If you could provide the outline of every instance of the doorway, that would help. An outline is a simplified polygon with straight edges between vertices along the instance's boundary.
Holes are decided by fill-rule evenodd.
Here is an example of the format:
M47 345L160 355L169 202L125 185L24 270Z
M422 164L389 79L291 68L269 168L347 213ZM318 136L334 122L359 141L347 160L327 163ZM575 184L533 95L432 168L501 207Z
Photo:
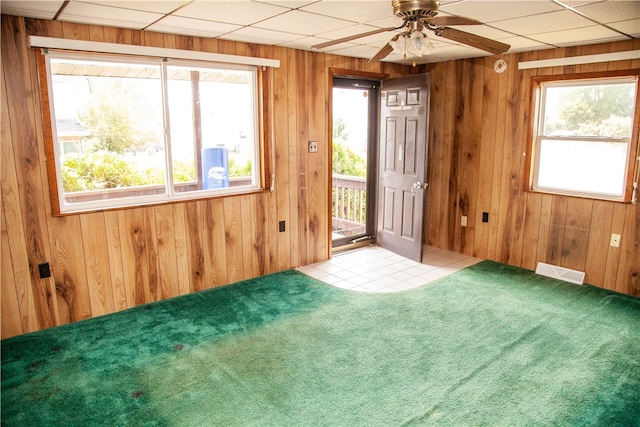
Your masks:
M378 112L379 102L379 81L355 78L340 77L334 76L332 92L332 213L332 249L370 240L375 236L375 209Z

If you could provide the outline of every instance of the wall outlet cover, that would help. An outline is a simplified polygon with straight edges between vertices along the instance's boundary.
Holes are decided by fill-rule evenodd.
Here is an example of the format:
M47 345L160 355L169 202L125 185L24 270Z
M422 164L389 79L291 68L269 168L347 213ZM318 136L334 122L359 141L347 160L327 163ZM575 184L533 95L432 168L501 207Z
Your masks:
M618 234L613 234L611 235L610 246L615 247L619 247L620 243L621 236Z
M49 263L40 263L42 264L38 264L38 266L39 274L40 278L47 278L51 277L51 273Z

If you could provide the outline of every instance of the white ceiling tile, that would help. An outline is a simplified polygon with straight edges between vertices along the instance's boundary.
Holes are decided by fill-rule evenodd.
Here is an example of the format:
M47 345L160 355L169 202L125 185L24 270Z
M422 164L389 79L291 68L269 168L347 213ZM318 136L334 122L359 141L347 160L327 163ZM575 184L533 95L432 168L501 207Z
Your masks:
M256 2L270 4L278 6L285 7L292 9L297 9L316 2L319 0L280 0L282 1L274 0L251 0Z
M2 0L0 3L0 12L3 14L42 19L52 19L56 14L64 2L62 0L56 1L10 1Z
M311 50L316 51L315 49L311 49L311 47L317 44L327 41L326 39L322 39L317 37L303 37L287 43L279 43L278 46L283 46L292 48L296 49L307 50ZM321 50L324 52L328 51L328 49Z
M208 21L174 16L167 16L156 23L148 27L147 30L177 34L206 37L216 37L241 28L240 26L231 24Z
M390 1L378 1L327 1L319 2L300 8L302 10L336 18L347 19L355 22L362 23L393 17L393 8Z
M535 40L524 37L517 36L519 37L512 37L499 40L502 42L508 44L512 47L509 50L510 53L521 52L532 50L546 49L554 47L548 44Z
M491 55L486 52L466 45L456 44L452 44L438 43L432 53L432 55L437 56L443 56L455 58L466 58L473 57L486 56Z
M486 23L516 18L555 11L564 9L562 7L550 1L531 0L527 1L474 1L466 0L460 2L443 5L440 9L452 14L475 19L481 22Z
M96 4L126 9L167 14L177 9L181 6L185 4L185 0L161 0L163 1L155 0L78 0L85 3Z
M531 36L531 38L541 41L541 42L557 46L568 46L572 45L577 41L594 43L599 42L605 42L624 39L625 37L602 26L597 25L593 25L588 27L538 34Z
M393 16L394 17L390 17L371 21L365 23L365 24L382 28L394 27L395 28L399 27L403 25L403 19Z
M314 34L319 37L324 37L326 34L328 39L336 39L359 34L376 30L379 30L379 27L372 26L359 24L352 24L352 25L342 28L324 33L320 33Z
M69 2L57 19L62 21L66 21L90 24L113 26L125 28L141 29L161 18L162 14L143 11L138 11L106 6L81 2Z
M386 43L399 32L397 31L389 31L370 36L361 38L353 41L360 44L364 44L372 46L378 46L382 47Z
M244 27L225 34L222 38L229 40L270 45L276 45L282 43L287 43L300 38L300 36L294 34L279 32L263 29L251 27Z
M178 16L216 21L240 25L249 25L273 17L291 10L291 9L278 6L250 1L225 1L195 0L173 14Z
M310 36L320 34L354 25L354 22L324 16L302 11L294 10L277 16L255 24L256 27L277 31L281 31Z
M596 3L604 1L605 0L562 0L562 4L572 7L576 7L592 3Z
M528 35L572 29L591 26L593 23L577 14L568 10L560 11L502 21L492 23L491 26L519 35Z
M51 20L63 5L67 4L59 19L65 21L139 29L145 28L154 31L206 37L218 37L251 43L257 43L309 50L315 44L368 31L374 28L398 28L403 20L393 16L391 0L103 0L32 0L26 1L0 0L0 11L6 14ZM512 45L509 52L521 52L548 48L553 46L574 46L621 39L640 38L640 0L442 0L439 16L457 15L476 19L487 24L479 26L456 26L457 29ZM322 51L365 57L372 50L377 51L389 41L397 31L388 31L326 48ZM485 56L486 52L436 37L440 45L433 54L415 61L421 63ZM411 63L413 59L404 59L391 55L384 61ZM594 20L603 22L607 27L594 25Z
M331 51L332 54L355 57L358 58L366 58L368 59L372 57L377 53L379 49L364 45L356 45L342 48Z
M607 1L609 2L594 3L583 6L575 7L579 12L583 13L588 17L602 23L609 23L633 19L638 19L638 26L640 26L640 1Z
M636 38L640 38L640 23L638 19L628 20L607 24L609 26L623 33Z
M465 46L461 45L451 45L435 50L430 54L422 57L413 57L408 55L406 59L399 57L392 62L402 63L410 66L414 61L418 64L422 64L459 59L474 58L489 56L489 53Z
M495 40L503 38L512 37L514 34L486 25L469 25L467 26L458 26L452 27L462 31Z

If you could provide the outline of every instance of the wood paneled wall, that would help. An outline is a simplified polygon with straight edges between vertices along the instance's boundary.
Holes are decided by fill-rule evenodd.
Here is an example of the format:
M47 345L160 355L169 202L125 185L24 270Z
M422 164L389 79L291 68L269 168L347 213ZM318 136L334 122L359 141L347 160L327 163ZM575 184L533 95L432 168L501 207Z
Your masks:
M518 62L640 49L640 40L503 55L509 67L502 75L493 71L494 57L440 63L430 66L432 98L430 127L429 182L425 220L425 244L534 270L539 261L586 272L585 282L623 293L640 296L640 210L636 205L541 194L524 191L526 151L530 115L531 79L534 75L572 73L640 68L640 60L634 60L527 70L518 70ZM609 239L613 232L622 236L620 248L609 247ZM460 227L462 215L468 216L468 227ZM489 212L489 223L482 223L482 212Z
M329 67L397 76L412 72L412 68L318 53L193 37L13 17L2 15L2 128L1 132L2 252L1 260L2 338L104 314L151 302L327 259L330 255L330 222L328 205L330 168L328 127ZM279 59L282 65L274 71L274 129L275 177L274 191L255 194L54 218L51 211L45 163L44 134L35 62L38 51L27 47L27 35L34 35L265 57ZM39 279L38 263L50 262L52 273L51 279ZM307 140L320 141L318 154L307 153ZM278 223L286 220L286 232L278 233Z
M638 60L527 71L517 71L517 61L635 49L640 49L639 41L503 55L509 69L501 75L493 72L494 57L440 63L419 69L306 51L140 31L2 16L1 214L1 317L3 338L125 309L130 307L326 259L330 256L329 179L329 68L388 74L393 77L420 71L431 72L431 104L425 244L533 269L539 260L587 272L587 282L632 295L640 295L640 213L637 206L523 192L524 167L531 77L536 73L580 72L610 68L639 68ZM278 58L282 66L274 72L274 120L275 186L272 192L56 218L51 215L44 151L44 136L35 63L37 51L27 47L27 35L35 35ZM39 279L37 264L50 261L53 275L51 279ZM622 234L621 248L608 247L610 233ZM307 153L307 140L320 140L318 154ZM460 227L460 215L468 215L468 228ZM287 231L279 234L277 223L286 220ZM480 222L483 210L491 215L488 223Z

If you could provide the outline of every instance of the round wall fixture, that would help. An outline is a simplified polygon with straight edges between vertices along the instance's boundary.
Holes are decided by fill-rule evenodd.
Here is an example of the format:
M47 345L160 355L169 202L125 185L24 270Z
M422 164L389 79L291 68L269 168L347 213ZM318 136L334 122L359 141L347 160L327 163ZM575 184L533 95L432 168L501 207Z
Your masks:
M498 59L494 64L494 71L498 73L503 73L507 68L507 63L502 59Z

